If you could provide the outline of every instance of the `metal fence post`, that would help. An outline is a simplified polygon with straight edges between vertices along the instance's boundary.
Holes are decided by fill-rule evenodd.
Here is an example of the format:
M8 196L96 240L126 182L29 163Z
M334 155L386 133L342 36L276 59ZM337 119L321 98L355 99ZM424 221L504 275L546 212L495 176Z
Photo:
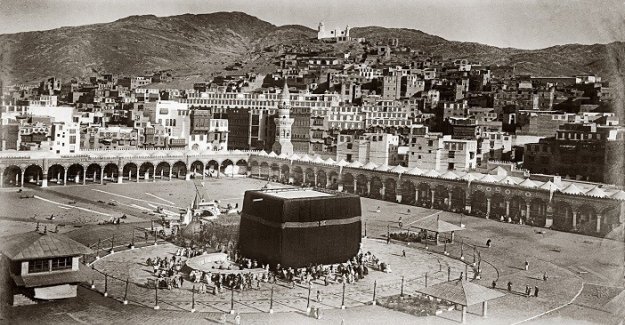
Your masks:
M426 271L425 276L425 286L427 289L428 285L428 274Z
M405 296L404 295L404 276L402 276L401 281L400 296L401 297Z

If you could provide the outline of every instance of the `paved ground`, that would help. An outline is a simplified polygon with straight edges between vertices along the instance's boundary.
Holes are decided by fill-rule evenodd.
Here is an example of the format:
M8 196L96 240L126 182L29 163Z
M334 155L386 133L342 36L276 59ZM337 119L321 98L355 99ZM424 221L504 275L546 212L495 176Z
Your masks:
M603 310L604 303L620 292L623 286L623 243L591 237L464 216L465 230L456 235L456 245L449 245L448 250L456 259L460 254L459 242L465 242L465 260L472 261L473 251L469 245L476 245L482 260L482 284L488 285L496 279L498 287L504 287L506 282L511 281L515 291L522 291L525 285L540 286L539 298L510 294L489 303L489 319L478 317L479 307L469 307L469 323L509 324L525 321L536 323L617 323L619 318ZM78 207L112 215L130 214L137 218L128 221L144 222L151 219L146 210L158 205L173 210L187 206L193 197L194 189L191 182L174 181L169 182L122 184L56 187L45 190L34 188L32 193L44 199L66 204L73 199ZM222 312L190 314L182 304L179 312L167 310L156 311L138 306L125 306L85 289L80 292L87 298L71 306L66 302L10 309L16 321L41 320L45 314L63 315L60 323L86 322L91 323L108 323L101 320L112 319L133 323L156 319L167 324L177 318L192 323L204 319L219 320ZM12 190L1 190L0 195L0 236L34 229L34 223L30 223L32 215L43 223L51 211L60 216L55 220L46 222L66 224L59 231L73 230L75 225L83 225L107 218L107 216L64 206L39 199L19 199L19 195ZM364 294L356 293L347 310L327 309L324 315L324 322L339 324L343 318L347 324L368 322L419 323L452 323L459 318L459 312L451 311L436 317L418 318L377 307L362 305L371 299L363 287ZM437 211L385 202L363 199L363 219L366 223L368 239L385 238L388 226L393 231L399 231L397 221L401 215L405 229L412 222ZM242 311L260 310L242 315L243 322L260 323L300 323L310 319L300 313L305 309L306 288L288 289L290 293L286 306L273 308L282 312L271 315L266 313L266 300L253 305L241 307ZM265 182L248 179L222 179L206 181L209 197L241 204L243 190L263 187ZM405 248L417 267L436 271L438 260L447 260L439 254L428 255L418 243ZM388 245L368 240L381 254L387 254L394 272L390 277L399 275L401 262L393 260L402 249L399 243ZM442 220L460 224L460 215L440 211ZM411 265L401 272L417 277L421 271L411 272ZM488 249L483 246L489 237L493 242L493 247ZM523 265L526 258L530 264L530 271L523 271ZM145 299L148 308L154 304L151 295ZM67 306L72 312L64 315L60 306ZM429 252L442 252L442 247L430 247ZM550 279L545 283L541 277L546 271ZM334 300L330 297L327 308L333 308ZM115 199L116 206L105 204ZM376 212L376 206L381 206L381 213ZM116 258L122 254L104 258ZM186 294L173 294L182 297Z

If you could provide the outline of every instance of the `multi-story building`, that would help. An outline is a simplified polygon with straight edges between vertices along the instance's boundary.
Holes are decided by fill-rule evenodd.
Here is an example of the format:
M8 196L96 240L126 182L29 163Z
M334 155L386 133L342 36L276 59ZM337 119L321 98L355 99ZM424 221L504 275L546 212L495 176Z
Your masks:
M477 165L480 166L489 160L508 161L511 159L512 147L512 136L503 132L482 132L478 140L477 161Z
M51 137L49 150L57 154L64 154L80 152L80 125L77 123L52 122L50 133Z
M453 139L450 135L446 135L436 132L429 132L427 127L421 126L411 128L410 141L409 140L410 152L408 163L409 168L416 167L424 169L431 169L439 171L452 170L456 170L467 171L475 168L477 163L477 140L471 140Z
M292 137L292 128L294 120L290 115L291 108L290 99L290 94L287 83L285 81L281 97L281 102L278 106L277 116L273 119L276 127L275 136L275 140L272 146L272 151L278 154L283 154L290 157L294 151L293 145L291 141Z
M142 147L141 138L143 132L142 128L113 126L106 127L92 126L83 129L81 140L81 147L84 149L109 149L113 150L120 149L137 149Z
M623 166L623 160L622 151L624 143L624 134L623 129L617 127L599 126L595 124L575 124L571 123L562 125L556 132L555 137L542 139L537 143L525 144L523 167L534 173L553 174L575 179L582 180L622 184L622 177L614 177L614 175L622 174Z
M398 156L399 136L385 133L367 133L360 135L354 134L339 134L337 143L336 158L337 161L344 160L348 162L358 161L363 164L371 162L377 165L389 165L400 162Z
M196 128L190 134L187 142L188 144L188 149L196 151L226 151L228 148L228 138L229 128L227 119L219 119L211 118L206 122L206 127Z

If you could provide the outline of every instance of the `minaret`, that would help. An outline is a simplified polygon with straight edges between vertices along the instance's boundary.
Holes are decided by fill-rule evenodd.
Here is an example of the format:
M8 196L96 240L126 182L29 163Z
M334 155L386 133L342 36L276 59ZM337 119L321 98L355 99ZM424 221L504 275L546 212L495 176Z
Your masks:
M276 137L272 149L277 154L284 154L290 157L293 153L293 146L291 142L291 131L294 119L290 117L290 95L287 83L285 78L284 87L282 93L280 102L278 106L278 116L274 119L276 127Z

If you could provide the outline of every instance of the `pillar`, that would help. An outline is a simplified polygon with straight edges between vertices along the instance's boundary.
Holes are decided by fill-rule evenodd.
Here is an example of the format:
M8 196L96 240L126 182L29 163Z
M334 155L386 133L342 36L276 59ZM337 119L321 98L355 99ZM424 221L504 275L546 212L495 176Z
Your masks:
M435 198L435 190L431 190L431 208L435 207L434 206Z
M75 183L78 183L76 184L80 183L80 177L81 175L78 171L75 176Z
M382 186L380 190L380 194L383 201L385 198L385 184L382 184Z
M3 187L4 177L3 175L4 171L0 169L0 188L2 188Z
M467 307L463 305L462 307L461 322L462 324L466 324L466 313Z
M191 177L190 173L186 173L188 174L185 174L185 179L186 181L190 181L191 180L190 175Z
M144 175L144 178L146 182L148 182L150 178L150 175L149 170L147 170Z
M419 198L419 191L418 187L415 191L415 205L418 204Z
M87 169L88 165L87 167L83 167L83 185L86 185Z
M357 180L354 176L353 183L353 192L357 194L359 194L361 193L358 193L357 182Z
M67 184L67 179L68 169L64 169L63 178L63 185L66 186Z
M104 182L104 166L101 167L100 178L100 184L102 185Z
M455 238L455 231L452 231L451 234L451 243L453 243Z
M452 191L449 191L448 194L448 210L452 211L452 193L453 195Z
M318 174L316 173L314 173L314 187L317 187L318 181Z
M483 301L482 306L482 317L487 317L487 312L488 308L487 301Z
M202 180L205 180L206 176L206 173L203 165L202 170ZM162 180L162 175L161 178Z
M173 170L173 166L171 165L170 164L169 172L168 177L169 175L169 181L171 181L172 177Z
M117 182L118 184L122 184L123 182L123 175L124 174L120 173L119 172Z
M510 215L510 200L506 200L505 202L506 208L506 217L507 219Z
M529 220L530 218L530 205L528 202L526 205L526 220Z
M596 227L596 232L598 232L598 234L601 230L601 222L602 216L599 214L597 214Z
M491 198L487 198L487 206L486 219L488 219L490 215L491 209Z
M371 181L368 181L367 184L367 196L369 196L371 187Z
M279 176L278 180L281 181L282 179L282 171L280 166L279 171Z
M577 211L573 211L572 214L572 225L573 229L577 229Z
M24 181L25 171L25 167L22 171L21 169L21 177L20 184L21 182L21 187L24 187Z
M160 178L162 181L164 173L164 169L162 168L160 172Z

